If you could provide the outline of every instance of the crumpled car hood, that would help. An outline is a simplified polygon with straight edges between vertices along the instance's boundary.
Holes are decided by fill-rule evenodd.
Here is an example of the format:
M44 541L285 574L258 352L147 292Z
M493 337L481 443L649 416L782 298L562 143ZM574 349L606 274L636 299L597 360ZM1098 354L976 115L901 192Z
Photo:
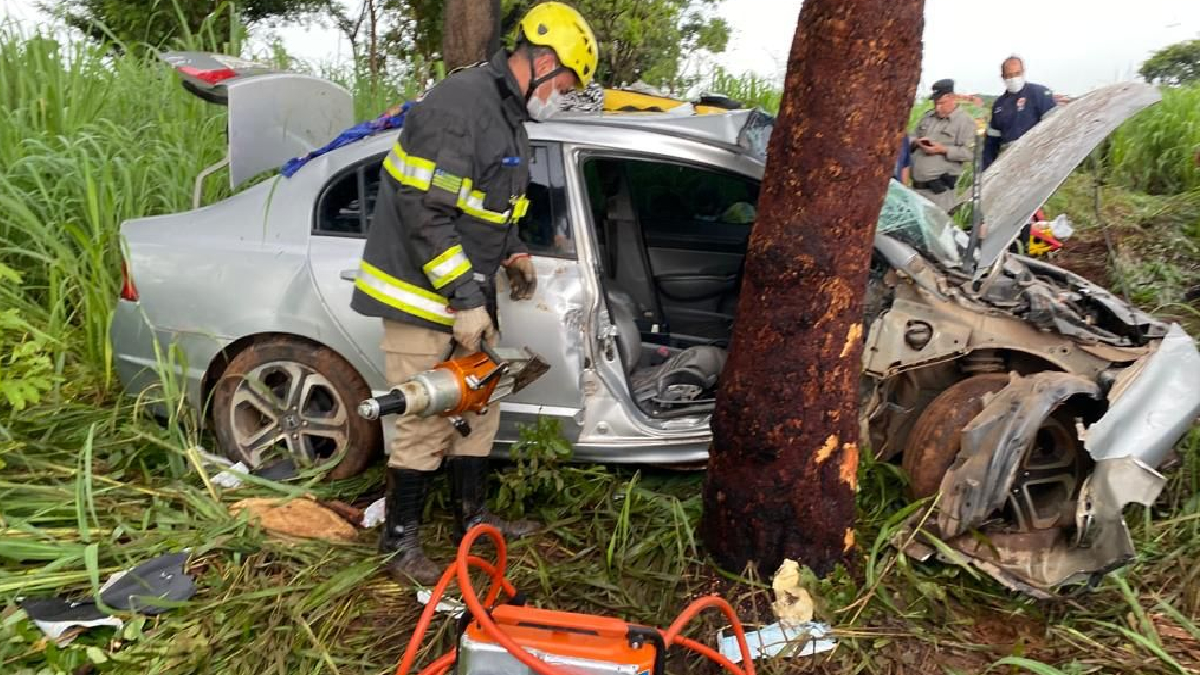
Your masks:
M983 175L981 200L987 233L980 245L975 277L982 277L1016 238L1023 226L1099 143L1129 117L1160 100L1161 96L1156 87L1142 83L1130 82L1101 87L1066 105L1058 107L1040 123L1004 151Z

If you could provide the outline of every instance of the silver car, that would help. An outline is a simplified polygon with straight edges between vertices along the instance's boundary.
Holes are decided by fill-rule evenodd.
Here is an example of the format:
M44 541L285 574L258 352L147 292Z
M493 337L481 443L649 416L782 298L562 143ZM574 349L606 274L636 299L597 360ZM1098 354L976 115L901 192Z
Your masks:
M1002 155L983 181L986 235L974 246L942 210L893 181L880 218L867 304L862 413L863 435L881 458L898 459L912 475L914 497L943 493L939 516L930 521L967 559L1013 588L1037 594L1127 561L1134 551L1120 514L1125 502L1154 500L1163 482L1156 469L1200 413L1200 354L1182 328L1162 324L1068 271L1006 251L1022 226L1083 158L1124 119L1159 99L1154 88L1129 83L1098 90L1055 113ZM537 267L540 283L532 302L511 302L503 274L498 276L501 346L531 348L551 365L548 374L503 403L498 449L517 441L520 425L555 418L579 461L687 464L706 460L714 389L731 330L772 120L757 110L711 115L579 115L531 125L531 208L519 226ZM353 414L358 401L385 392L380 321L353 313L350 300L379 182L380 165L398 132L389 129L314 156L288 177L272 176L224 201L183 213L124 222L126 283L111 326L119 377L132 394L179 381L195 416L210 426L226 453L254 468L282 454L302 463L327 463L332 478L351 477L379 456L393 424L366 421ZM192 91L229 107L229 173L234 187L320 145L352 125L350 95L330 83L303 75L250 71L235 63L219 81L198 67L179 67ZM992 545L978 546L977 529L989 533Z

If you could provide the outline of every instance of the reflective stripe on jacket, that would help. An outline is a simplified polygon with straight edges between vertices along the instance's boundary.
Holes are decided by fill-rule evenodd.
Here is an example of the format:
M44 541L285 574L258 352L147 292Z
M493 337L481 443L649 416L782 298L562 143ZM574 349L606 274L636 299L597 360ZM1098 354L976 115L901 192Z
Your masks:
M515 224L529 208L525 193L529 175L529 143L524 124L528 118L523 95L507 65L508 54L502 49L488 62L452 73L410 108L400 134L383 163L377 200L351 304L358 313L449 331L454 321L454 311L489 305L495 293L491 282L502 261L512 254L526 251Z

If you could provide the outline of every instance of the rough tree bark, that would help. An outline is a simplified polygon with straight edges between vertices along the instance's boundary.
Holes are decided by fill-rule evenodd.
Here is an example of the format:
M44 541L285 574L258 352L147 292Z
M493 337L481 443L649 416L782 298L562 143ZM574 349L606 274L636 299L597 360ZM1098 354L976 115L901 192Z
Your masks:
M500 0L446 0L443 16L443 61L446 71L486 60L500 48L500 29L501 13Z
M739 571L752 562L760 574L772 574L785 557L797 560L821 576L852 560L858 451L858 386L861 368L863 301L875 229L919 77L924 0L805 0L790 54L783 98L770 143L757 220L749 244L737 320L713 418L714 437L704 492L703 540L720 566Z

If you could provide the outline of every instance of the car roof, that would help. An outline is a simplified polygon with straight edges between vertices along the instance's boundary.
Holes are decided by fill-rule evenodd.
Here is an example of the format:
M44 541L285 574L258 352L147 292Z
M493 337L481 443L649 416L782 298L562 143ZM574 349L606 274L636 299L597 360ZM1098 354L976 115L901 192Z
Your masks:
M734 168L730 163L743 164L741 172L761 175L763 164L737 142L737 134L751 110L740 110L727 113L688 116L653 113L626 113L578 115L564 114L544 122L529 122L527 128L531 140L581 144L624 152L648 153ZM333 150L326 155L333 171L366 158L387 151L399 132L396 128L379 131L361 140Z
M534 129L545 128L552 133L573 140L586 141L592 137L597 127L613 130L624 130L685 139L738 153L746 153L746 148L739 144L741 130L755 114L755 110L746 109L719 113L696 115L687 115L667 113L563 113L546 122L535 124Z

